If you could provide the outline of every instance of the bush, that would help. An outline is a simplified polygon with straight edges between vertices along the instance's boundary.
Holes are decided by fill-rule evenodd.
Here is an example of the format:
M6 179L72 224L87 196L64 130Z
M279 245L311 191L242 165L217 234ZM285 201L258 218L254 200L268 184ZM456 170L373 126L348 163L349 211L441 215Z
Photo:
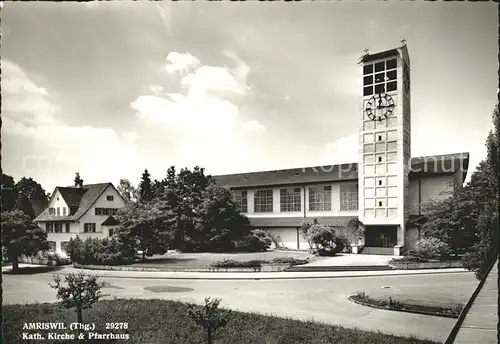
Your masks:
M277 257L272 260L273 263L281 264L300 265L306 264L309 263L309 260L305 259L298 259L291 257Z
M272 241L269 235L265 231L258 229L250 231L252 232L241 241L236 244L236 250L240 251L249 252L263 252L270 248Z
M262 264L268 263L268 261L262 260L239 261L238 261L225 259L214 263L211 265L212 267L225 268L260 268Z
M416 244L414 248L409 251L409 255L422 259L441 259L445 258L449 256L451 252L449 245L436 238L430 237L421 240Z
M321 248L317 250L317 255L320 256L335 256L336 253L335 248Z
M67 247L67 251L72 261L81 264L104 265L115 265L132 263L134 260L134 256L129 253L124 244L114 237L110 238L87 238L84 242L78 237L75 239L70 239Z
M421 258L412 256L404 256L400 258L393 258L388 262L391 263L415 263L426 262L429 260Z

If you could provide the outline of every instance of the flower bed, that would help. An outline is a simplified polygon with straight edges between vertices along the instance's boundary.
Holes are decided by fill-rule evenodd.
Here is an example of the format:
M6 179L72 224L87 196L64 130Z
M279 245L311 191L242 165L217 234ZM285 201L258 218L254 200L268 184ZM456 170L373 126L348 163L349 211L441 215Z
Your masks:
M66 257L61 256L56 253L50 253L46 253L38 254L35 256L23 256L19 257L19 263L32 264L37 265L58 266L69 265L72 263L70 259Z
M382 309L428 315L444 317L457 319L463 309L463 305L457 305L454 307L449 308L414 304L403 303L396 299L388 298L388 300L371 298L363 292L359 292L349 297L349 300L362 305Z
M429 259L424 259L416 257L410 256L406 256L401 258L394 258L389 261L389 265L394 268L397 269L411 270L416 269L429 269L452 268L459 268L463 267L462 262L456 259L449 260Z

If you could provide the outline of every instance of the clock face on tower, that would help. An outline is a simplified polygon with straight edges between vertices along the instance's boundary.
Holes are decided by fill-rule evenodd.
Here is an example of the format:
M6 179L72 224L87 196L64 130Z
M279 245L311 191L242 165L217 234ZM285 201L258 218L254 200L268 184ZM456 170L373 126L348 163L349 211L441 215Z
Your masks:
M392 113L394 109L395 105L393 98L387 94L379 94L371 97L369 101L366 104L365 109L365 113L369 119L376 121L381 121L389 117Z

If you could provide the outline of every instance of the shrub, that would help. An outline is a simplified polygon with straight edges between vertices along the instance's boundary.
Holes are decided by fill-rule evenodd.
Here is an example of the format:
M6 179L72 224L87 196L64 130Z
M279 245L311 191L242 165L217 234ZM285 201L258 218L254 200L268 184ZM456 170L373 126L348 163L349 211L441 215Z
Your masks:
M252 232L241 241L236 244L236 248L238 251L253 252L261 252L265 251L270 248L272 241L268 234L264 230L256 229L251 231Z
M350 245L347 239L343 238L335 237L333 243L334 241L335 249L334 247L335 253L345 252L344 251L345 249L349 247L350 249Z
M334 248L321 248L317 250L317 255L320 256L335 256L336 252Z
M268 261L262 260L239 261L225 259L214 263L211 265L212 267L225 268L257 268L261 267L262 264L268 263Z
M388 262L391 263L415 263L426 262L429 260L421 258L412 256L404 256L400 258L393 258Z
M281 264L300 265L306 264L309 263L309 260L305 259L298 259L291 257L277 257L272 260L273 263Z
M99 239L101 238L88 238L84 241L77 237L76 239L70 239L67 247L67 251L72 261L81 264L110 265L126 264L134 261L134 257L121 241L119 241L116 237Z
M220 303L221 299L215 299L205 298L205 305L202 307L194 307L190 308L188 312L189 316L193 319L196 324L202 327L207 335L207 344L213 344L213 336L217 330L226 326L229 320L230 311L219 308Z
M75 308L77 313L77 319L78 323L83 323L82 314L82 310L90 308L101 298L105 295L100 292L104 285L98 282L98 277L89 275L82 273L70 274L65 276L65 280L63 283L59 276L55 276L53 284L49 283L50 287L57 290L57 298L61 300L61 305L65 308Z
M414 248L409 251L409 255L422 259L442 259L449 256L451 252L448 244L436 238L430 237L421 240L416 244Z

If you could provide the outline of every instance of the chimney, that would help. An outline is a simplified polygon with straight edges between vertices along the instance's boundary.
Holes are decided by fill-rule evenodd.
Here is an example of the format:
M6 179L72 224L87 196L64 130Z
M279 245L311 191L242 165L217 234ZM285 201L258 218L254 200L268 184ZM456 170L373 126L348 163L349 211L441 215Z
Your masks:
M79 173L77 172L74 180L75 186L75 187L82 188L83 186L83 181L80 177Z

